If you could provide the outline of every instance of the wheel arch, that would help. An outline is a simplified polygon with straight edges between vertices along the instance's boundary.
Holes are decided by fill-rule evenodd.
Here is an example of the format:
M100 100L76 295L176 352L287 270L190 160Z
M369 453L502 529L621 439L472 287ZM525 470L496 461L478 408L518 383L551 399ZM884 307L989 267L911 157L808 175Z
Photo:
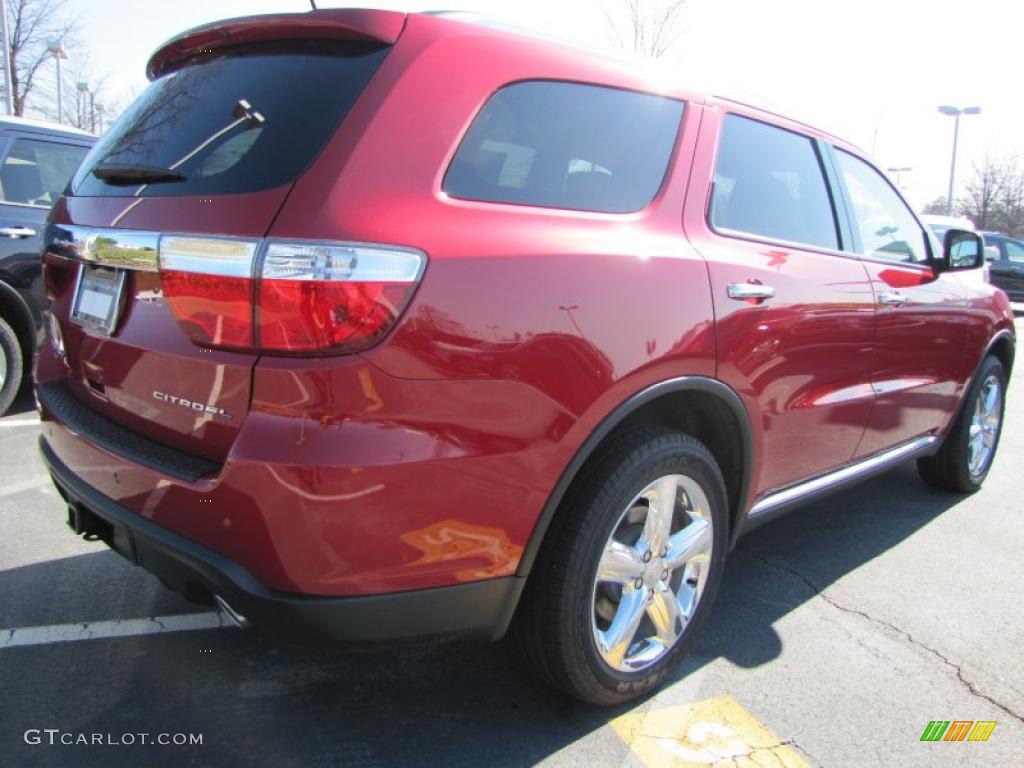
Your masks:
M1003 365L1008 381L1012 371L1015 355L1015 336L1009 329L1003 329L993 336L989 342L984 353L981 357L975 371L975 375L983 360L990 355L995 355Z
M520 577L528 577L559 507L583 468L613 433L632 424L667 423L671 426L699 424L698 434L692 435L704 442L720 464L729 491L730 541L734 542L741 518L746 510L753 466L753 434L749 415L739 396L731 387L716 379L700 376L683 376L656 383L632 395L611 411L588 436L561 475L543 508L521 558L516 574ZM698 403L706 406L699 411L694 408Z

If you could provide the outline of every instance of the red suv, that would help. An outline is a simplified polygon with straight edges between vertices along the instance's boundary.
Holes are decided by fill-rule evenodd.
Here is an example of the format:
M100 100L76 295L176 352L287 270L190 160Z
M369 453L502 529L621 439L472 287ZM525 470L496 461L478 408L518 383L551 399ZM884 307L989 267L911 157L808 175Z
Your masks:
M953 230L940 246L884 177L855 148L808 126L731 101L657 87L637 68L498 27L440 15L328 10L227 21L183 33L156 52L148 66L150 86L92 150L52 214L43 260L53 320L36 368L43 455L68 506L73 530L100 539L192 600L211 602L279 639L341 644L440 635L514 636L542 677L577 696L600 704L624 701L656 686L685 651L713 601L727 552L742 533L794 505L913 458L930 484L965 493L981 486L996 450L1015 341L1007 297L981 280L978 235Z

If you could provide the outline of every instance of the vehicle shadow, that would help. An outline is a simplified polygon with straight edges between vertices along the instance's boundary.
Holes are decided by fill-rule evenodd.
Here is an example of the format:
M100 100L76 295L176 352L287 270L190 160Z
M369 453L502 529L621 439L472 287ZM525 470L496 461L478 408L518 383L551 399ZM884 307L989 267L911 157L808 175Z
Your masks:
M588 752L618 763L625 758L625 745L603 724L630 707L606 710L580 705L533 680L520 667L508 644L461 643L350 654L279 647L254 633L217 630L0 650L0 682L6 698L0 741L14 747L18 765L64 765L72 755L68 748L25 747L21 736L26 728L48 727L88 733L189 732L204 734L202 747L74 749L75 765L137 765L143 753L146 765L460 765L517 766L533 764L585 739ZM677 681L721 657L748 669L778 657L783 642L775 627L778 620L851 571L896 546L958 502L957 497L931 491L919 481L911 464L836 497L819 502L748 535L731 555L718 602L692 652L674 677ZM100 603L106 599L87 576L99 565L113 566L114 554L99 552L0 572L0 591L28 582L64 584L61 600ZM154 581L137 570L120 578L145 594ZM151 597L153 613L168 609L166 597Z
M36 407L33 395L31 383L27 381L21 387L15 400L3 415L6 416L15 416L33 413L36 411Z

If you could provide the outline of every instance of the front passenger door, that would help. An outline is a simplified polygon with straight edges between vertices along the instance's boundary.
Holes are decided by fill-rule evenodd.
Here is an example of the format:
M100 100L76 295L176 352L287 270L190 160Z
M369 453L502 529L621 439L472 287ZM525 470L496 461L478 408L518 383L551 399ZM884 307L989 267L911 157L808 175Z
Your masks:
M966 292L952 273L935 274L931 266L928 238L913 213L884 176L864 160L837 148L834 155L851 220L854 245L869 272L876 305L876 328L871 384L876 394L866 430L856 455L866 456L905 441L943 429L954 410L962 387L963 350L966 339Z

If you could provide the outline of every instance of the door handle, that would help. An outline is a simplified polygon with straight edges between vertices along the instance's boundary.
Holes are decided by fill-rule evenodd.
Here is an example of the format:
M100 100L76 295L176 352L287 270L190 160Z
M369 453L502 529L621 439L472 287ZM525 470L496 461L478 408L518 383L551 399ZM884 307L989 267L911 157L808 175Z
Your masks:
M731 283L727 285L727 294L729 298L737 300L762 299L774 298L775 292L774 288L758 283L746 282L744 283Z
M879 294L878 299L878 303L884 305L898 307L907 304L908 298L897 291L892 291Z
M21 238L30 237L36 235L36 230L23 226L17 226L0 228L0 236L11 238Z

